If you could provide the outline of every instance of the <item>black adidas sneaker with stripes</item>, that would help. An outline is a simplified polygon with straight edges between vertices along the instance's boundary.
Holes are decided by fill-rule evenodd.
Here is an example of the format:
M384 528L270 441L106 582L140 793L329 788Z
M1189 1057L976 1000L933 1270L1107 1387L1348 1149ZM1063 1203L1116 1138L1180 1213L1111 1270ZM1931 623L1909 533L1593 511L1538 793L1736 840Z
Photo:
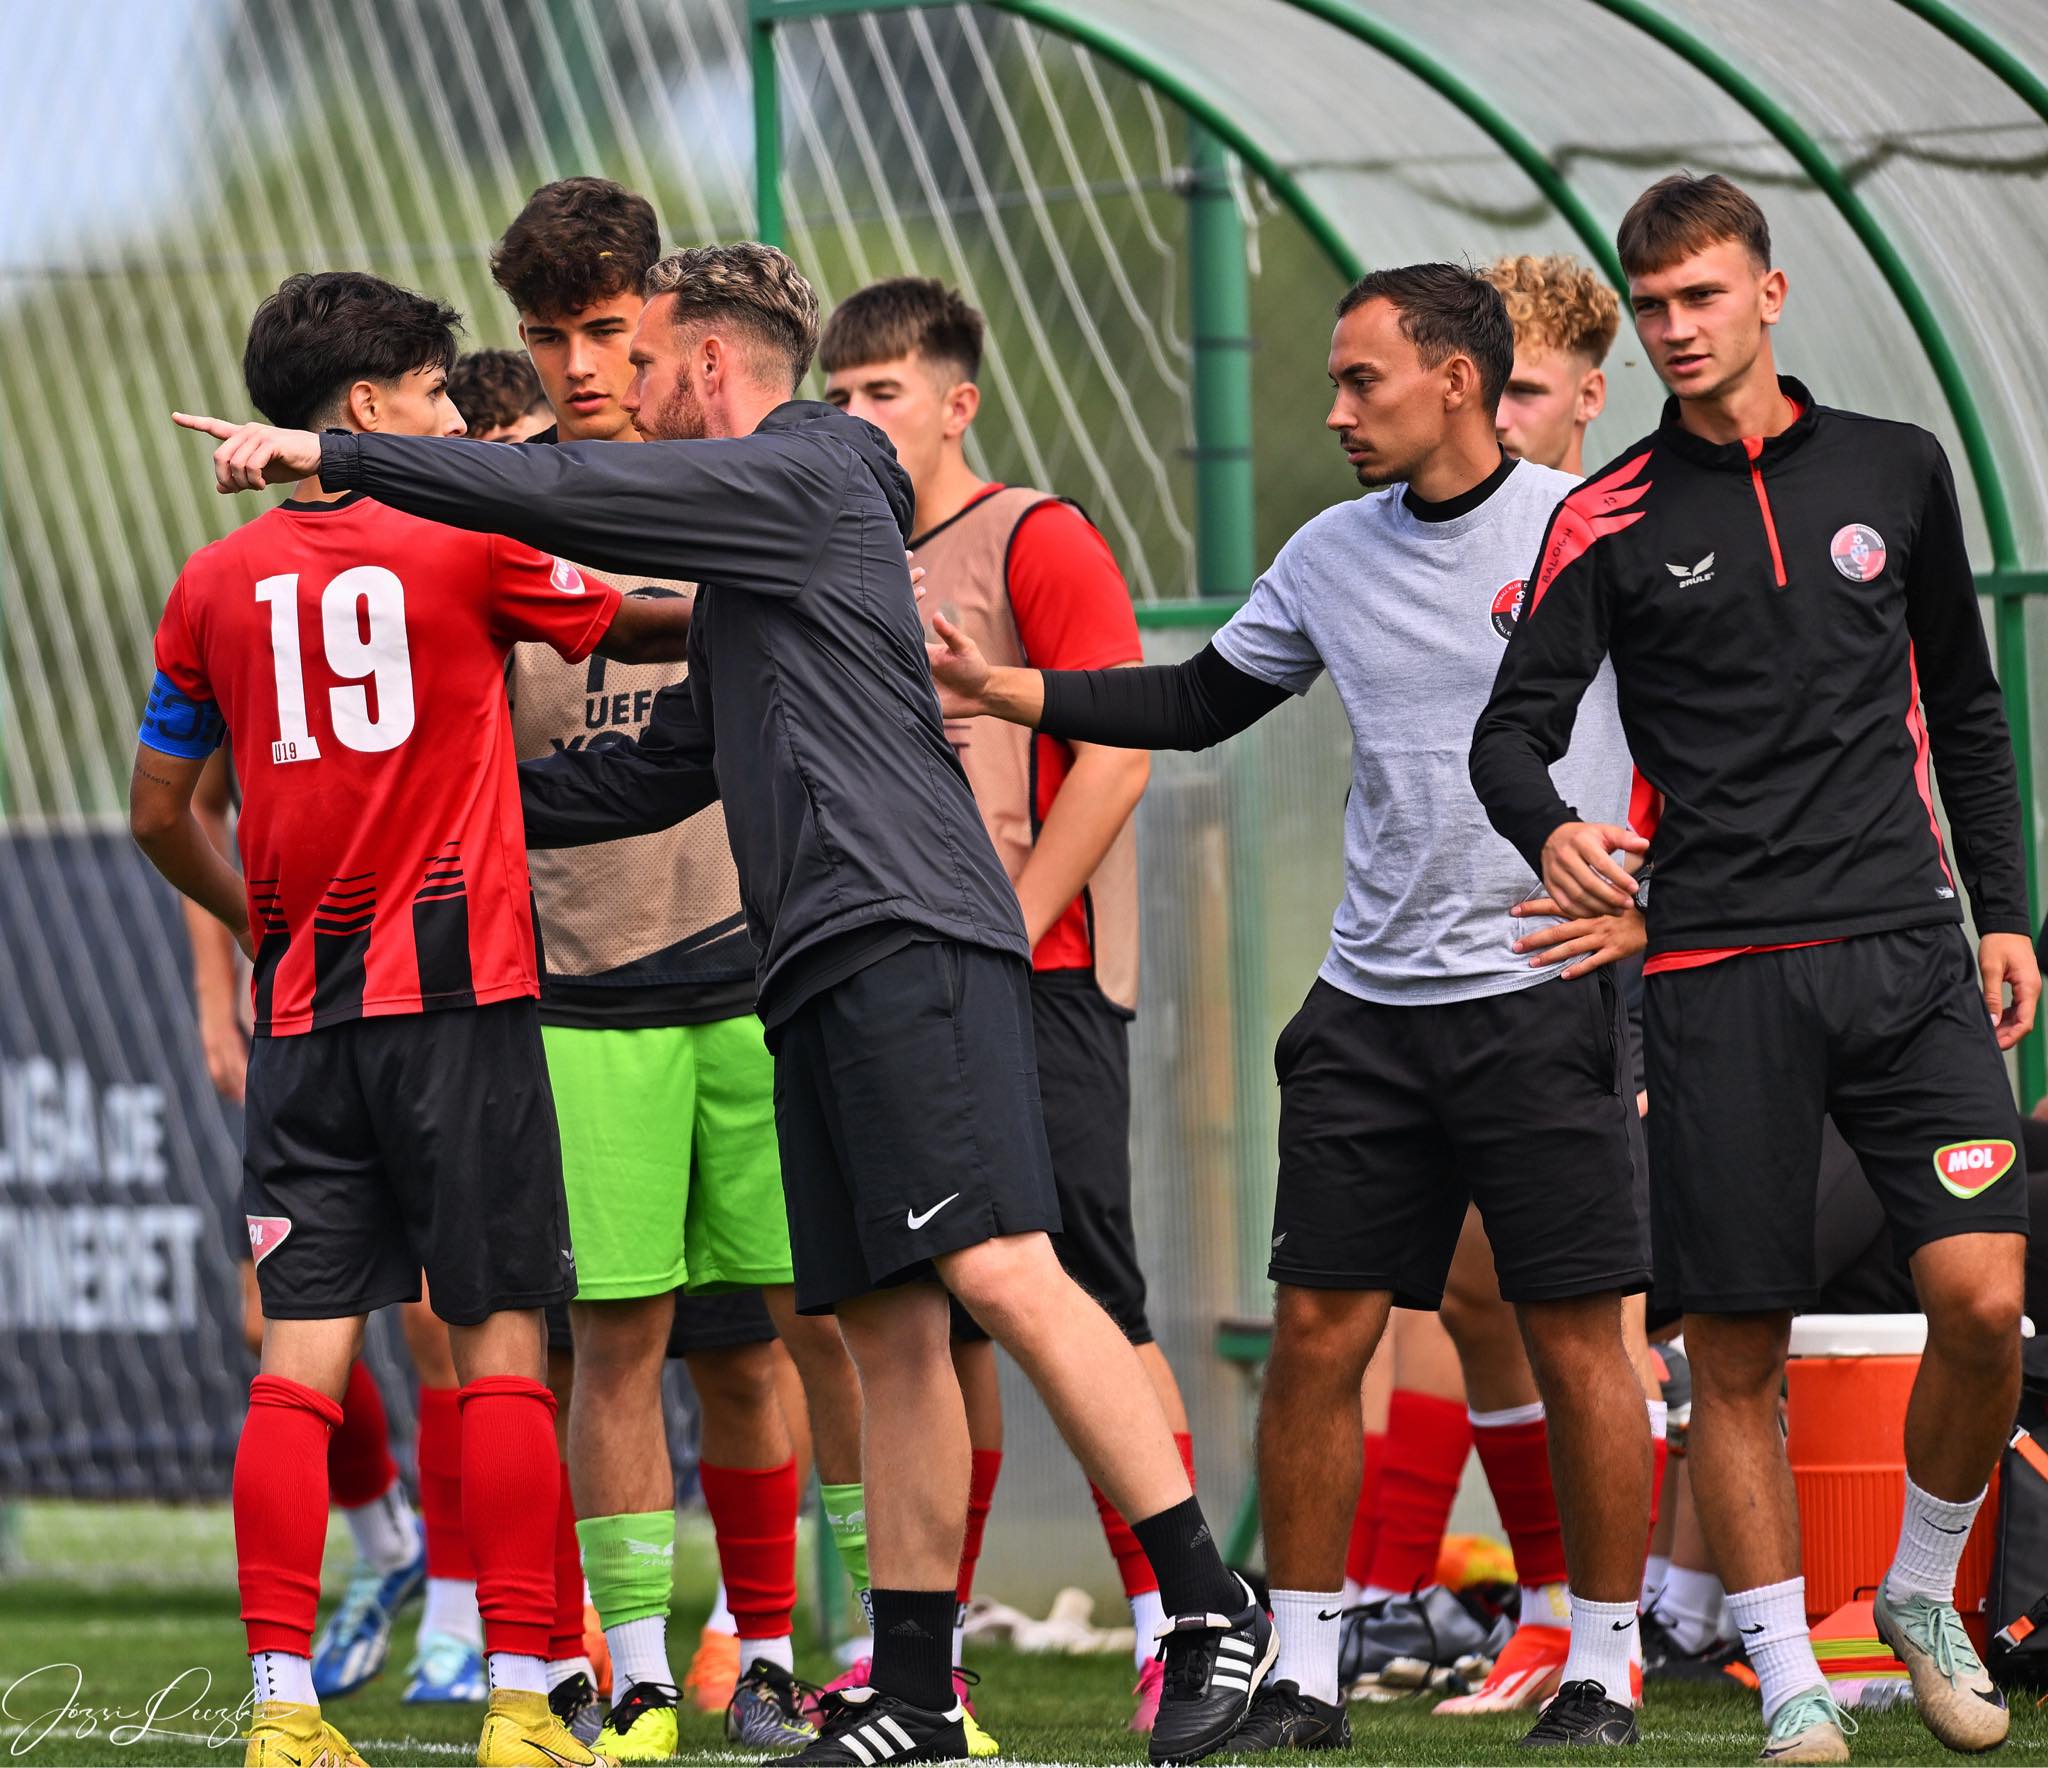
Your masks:
M818 1737L800 1751L780 1759L785 1763L820 1768L877 1768L881 1765L961 1760L969 1756L964 1707L957 1701L946 1711L925 1710L868 1685L824 1692L818 1705Z
M1164 1675L1158 1715L1150 1736L1149 1755L1153 1763L1193 1763L1219 1749L1238 1727L1277 1656L1277 1639L1272 1622L1248 1586L1239 1580L1247 1605L1234 1615L1211 1613L1175 1616L1163 1623L1158 1632Z

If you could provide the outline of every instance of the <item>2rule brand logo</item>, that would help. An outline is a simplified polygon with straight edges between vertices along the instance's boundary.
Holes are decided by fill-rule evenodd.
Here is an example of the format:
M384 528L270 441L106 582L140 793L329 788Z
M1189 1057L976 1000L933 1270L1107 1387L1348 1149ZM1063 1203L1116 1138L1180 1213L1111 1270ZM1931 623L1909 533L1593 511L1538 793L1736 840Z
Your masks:
M1933 1161L1938 1178L1945 1189L1958 1198L1968 1199L1987 1189L2010 1170L2016 1158L2015 1144L2005 1139L1985 1139L1948 1144L1935 1151Z

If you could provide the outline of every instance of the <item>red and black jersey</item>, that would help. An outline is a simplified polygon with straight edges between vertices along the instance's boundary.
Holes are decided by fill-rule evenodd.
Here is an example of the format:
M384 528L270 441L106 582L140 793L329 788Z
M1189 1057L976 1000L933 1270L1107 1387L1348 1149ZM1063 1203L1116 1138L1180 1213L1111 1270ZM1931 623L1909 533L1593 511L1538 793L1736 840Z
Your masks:
M1918 427L1821 407L1789 378L1780 384L1798 415L1780 435L1717 445L1684 430L1670 401L1659 429L1590 477L1554 514L1471 754L1472 780L1494 826L1536 866L1549 833L1578 814L1558 796L1547 770L1566 749L1578 700L1605 655L1613 656L1622 721L1636 765L1660 799L1646 900L1651 954L1796 943L1961 919L1957 879L1968 889L1979 931L2031 933L2014 759L2003 702L1990 660L1950 469L1936 438ZM1955 843L1952 866L1932 805L1930 754Z
M507 650L521 640L546 640L570 660L586 657L612 623L618 592L537 551L501 538L455 530L353 495L328 503L286 502L190 558L173 589L155 637L156 666L187 696L219 706L244 794L237 833L258 947L254 966L255 1030L282 1036L365 1016L403 1014L538 994L534 934L515 757L502 673Z

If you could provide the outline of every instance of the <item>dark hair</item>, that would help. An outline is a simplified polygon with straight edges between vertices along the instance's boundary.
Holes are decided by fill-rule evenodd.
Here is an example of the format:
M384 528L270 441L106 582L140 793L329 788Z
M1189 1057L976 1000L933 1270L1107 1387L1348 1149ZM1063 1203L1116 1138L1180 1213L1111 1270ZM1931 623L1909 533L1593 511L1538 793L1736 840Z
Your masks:
M1401 332L1416 346L1424 366L1434 368L1453 354L1466 354L1479 370L1481 398L1488 411L1496 408L1511 372L1514 355L1514 332L1503 298L1490 281L1467 266L1438 262L1380 269L1360 278L1339 301L1335 313L1339 319L1371 300L1384 299L1399 312Z
M658 222L649 201L606 178L579 176L555 181L537 188L498 242L491 259L492 277L521 314L555 320L639 289L645 274L660 255Z
M770 363L755 362L761 369L786 370L791 388L804 377L818 340L818 304L814 289L789 258L777 248L756 241L688 247L659 260L648 272L641 289L650 300L667 294L675 297L674 321L681 328L712 319L729 323L768 353Z
M935 278L900 277L869 284L839 303L826 324L819 345L820 365L827 373L912 356L958 368L960 379L972 381L979 374L985 328L981 314L958 293Z
M449 373L448 392L472 435L511 426L545 402L544 390L526 353L507 349L484 349L460 356Z
M334 416L349 387L360 379L391 385L417 369L452 366L461 316L449 305L362 272L295 273L259 306L252 320L243 357L243 377L251 400L270 422L285 428L314 428Z
M1618 228L1616 244L1624 272L1631 277L1658 271L1721 242L1732 240L1744 245L1759 269L1769 269L1772 260L1769 227L1760 207L1749 194L1720 173L1698 178L1680 171L1655 182L1632 203Z

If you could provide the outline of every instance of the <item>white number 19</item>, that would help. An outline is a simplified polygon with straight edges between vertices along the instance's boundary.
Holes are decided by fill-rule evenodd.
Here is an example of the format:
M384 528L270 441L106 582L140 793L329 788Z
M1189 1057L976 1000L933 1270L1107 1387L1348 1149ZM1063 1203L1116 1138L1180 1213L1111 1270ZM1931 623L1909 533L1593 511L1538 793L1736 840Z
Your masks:
M368 691L362 686L334 687L328 693L333 735L350 749L371 753L387 751L404 742L414 729L415 711L402 585L393 572L379 566L355 566L330 580L321 597L321 624L326 661L334 674L348 682L375 681L376 716L370 716ZM273 762L319 758L320 749L308 725L297 604L297 573L270 576L255 584L255 599L269 606L280 738L273 746Z

